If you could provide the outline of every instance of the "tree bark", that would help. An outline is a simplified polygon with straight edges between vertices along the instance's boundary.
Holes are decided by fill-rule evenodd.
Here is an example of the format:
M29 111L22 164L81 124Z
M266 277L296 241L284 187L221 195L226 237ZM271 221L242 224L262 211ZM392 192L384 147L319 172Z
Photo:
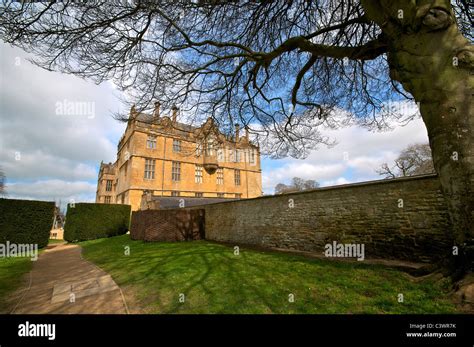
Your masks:
M449 1L442 0L424 1L361 0L367 16L380 26L389 43L388 61L392 79L399 81L408 92L412 94L419 106L422 118L427 128L435 168L438 174L451 219L454 244L460 250L457 256L455 252L445 255L452 275L458 278L467 272L473 270L474 257L474 109L472 100L474 95L474 47L459 31Z

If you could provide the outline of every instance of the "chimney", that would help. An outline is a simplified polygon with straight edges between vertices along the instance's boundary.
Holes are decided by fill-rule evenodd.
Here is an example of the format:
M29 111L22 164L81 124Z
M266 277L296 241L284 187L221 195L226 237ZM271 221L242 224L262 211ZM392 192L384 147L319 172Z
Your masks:
M240 124L239 126L239 124L235 124L235 142L239 142Z
M137 113L135 104L134 103L131 107L130 112L130 117L131 119L135 119L138 113Z
M173 105L172 108L172 121L175 122L176 122L177 117L179 109L176 105Z
M160 106L161 106L160 102L156 101L154 104L153 119L153 121L155 121L159 119L160 115Z
M248 143L249 141L249 131L247 125L245 128L245 137L247 141Z

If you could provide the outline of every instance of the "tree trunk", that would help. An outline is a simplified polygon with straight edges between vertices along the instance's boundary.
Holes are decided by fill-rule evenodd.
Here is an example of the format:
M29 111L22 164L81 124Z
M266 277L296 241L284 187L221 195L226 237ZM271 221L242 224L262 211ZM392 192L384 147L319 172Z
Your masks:
M399 81L408 92L412 94L419 106L422 118L427 128L434 163L448 207L453 229L454 246L458 248L459 254L447 254L446 258L451 268L451 274L458 277L473 269L474 251L474 112L472 99L474 94L474 46L459 32L449 1L432 1L427 5L414 5L415 1L362 0L362 4L368 16L380 26L389 43L388 60L392 79Z

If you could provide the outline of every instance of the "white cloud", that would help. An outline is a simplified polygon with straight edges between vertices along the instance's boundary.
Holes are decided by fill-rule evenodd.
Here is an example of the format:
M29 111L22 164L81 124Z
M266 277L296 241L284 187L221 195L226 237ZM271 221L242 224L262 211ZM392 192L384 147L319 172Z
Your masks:
M279 183L289 183L293 177L300 177L306 179L314 179L324 186L336 185L382 178L374 171L385 162L391 163L406 146L415 143L427 143L428 139L426 129L422 120L418 118L404 126L397 126L393 131L375 132L356 126L335 130L325 130L322 134L337 139L338 144L331 148L321 146L318 150L314 151L304 160L300 160L289 158L279 160L279 167L275 168L269 159L264 159L264 164L262 170L263 191L268 194L274 193L274 186Z
M347 184L352 183L352 182L344 177L339 177L339 178L332 180L321 181L321 186L330 186Z
M95 196L96 185L89 182L79 181L72 182L60 180L40 180L40 181L16 183L6 183L6 191L9 198L16 198L42 200L69 202L71 198L77 201L85 201L83 202L93 201L93 197Z
M17 48L13 48L6 44L0 43L0 134L0 165L9 182L10 196L43 199L53 199L57 196L69 195L72 188L85 188L83 195L77 190L78 196L88 201L94 198L96 180L98 166L101 160L108 162L115 160L116 145L125 127L125 123L120 123L111 117L111 113L121 111L121 105L116 92L109 82L98 86L74 76L43 70L31 64L26 60L27 54ZM58 105L69 106L71 102L78 106L85 104L88 112L58 112ZM40 189L40 185L45 185L49 190ZM74 185L77 180L80 184ZM89 186L84 186L85 181ZM73 111L82 110L77 108Z
M59 179L80 180L91 180L96 179L97 175L95 167L91 165L84 164L73 159L71 160L44 153L40 150L33 150L26 152L8 150L4 150L0 155L0 160L2 163L2 169L6 174L9 180L33 179L43 177L54 177Z
M291 161L282 165L278 168L266 171L263 171L262 179L262 183L265 193L271 193L277 183L289 182L294 177L299 177L305 179L313 179L317 178L317 181L329 179L339 176L344 172L345 168L344 163L313 163L306 160L302 160L298 161Z

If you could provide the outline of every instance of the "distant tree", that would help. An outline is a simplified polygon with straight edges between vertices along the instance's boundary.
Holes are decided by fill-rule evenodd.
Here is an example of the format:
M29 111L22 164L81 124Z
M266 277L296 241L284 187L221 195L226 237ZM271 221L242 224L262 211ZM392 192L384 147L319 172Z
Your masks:
M391 167L386 163L382 164L381 168L375 171L386 178L392 178L409 176L433 173L435 172L431 154L431 150L428 144L415 144L409 146L402 151Z
M297 177L293 177L292 184L288 185L281 183L277 184L275 187L275 194L281 194L301 191L314 189L318 187L319 187L319 183L314 180L305 180L301 178Z
M6 177L3 171L1 169L0 171L0 196L5 196L6 194L5 185Z
M296 188L295 189L295 190L300 191L304 189L305 181L304 179L298 177L294 177L292 181L292 187Z
M307 180L306 183L306 189L314 189L318 187L319 187L319 183L314 180Z

